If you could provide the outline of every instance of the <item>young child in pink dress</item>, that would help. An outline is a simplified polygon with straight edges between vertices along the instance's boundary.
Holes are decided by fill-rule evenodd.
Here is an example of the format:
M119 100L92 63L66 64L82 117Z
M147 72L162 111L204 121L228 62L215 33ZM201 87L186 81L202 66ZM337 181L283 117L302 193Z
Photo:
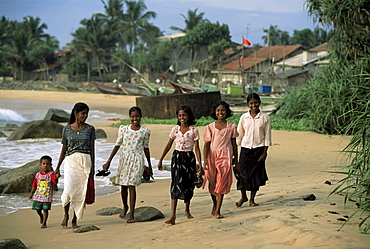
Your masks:
M208 187L213 203L212 211L211 214L217 219L225 217L220 213L224 195L230 192L232 181L232 160L234 157L236 169L239 169L238 160L237 161L238 155L236 142L236 138L238 135L235 124L229 123L226 119L233 115L227 103L223 101L218 101L213 107L213 112L211 115L216 121L205 127L204 134L204 147L203 152L205 160L204 161L205 176L202 188L204 188L208 180Z
M33 181L32 186L31 192L29 195L28 200L33 199L32 210L36 210L40 218L41 228L47 228L46 224L51 206L53 194L53 184L57 184L57 180L53 171L51 171L52 161L51 157L46 155L41 157L40 162L41 171L36 174Z

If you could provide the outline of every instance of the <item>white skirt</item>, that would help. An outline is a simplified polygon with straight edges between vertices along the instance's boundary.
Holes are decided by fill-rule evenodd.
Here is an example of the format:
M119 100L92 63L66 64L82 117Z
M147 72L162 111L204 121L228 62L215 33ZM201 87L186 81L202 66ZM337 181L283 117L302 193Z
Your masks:
M64 158L64 189L61 198L63 208L70 203L78 219L82 219L85 206L85 202L87 187L88 180L91 169L91 158L90 154L79 153L77 152Z

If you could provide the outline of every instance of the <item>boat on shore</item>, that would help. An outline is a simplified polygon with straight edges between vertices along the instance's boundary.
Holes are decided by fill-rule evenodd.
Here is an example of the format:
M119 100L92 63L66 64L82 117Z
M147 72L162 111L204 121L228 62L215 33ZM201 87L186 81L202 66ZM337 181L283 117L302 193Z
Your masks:
M160 75L161 78L169 83L174 89L183 93L197 92L201 90L195 87L190 86L178 83L168 80L164 75Z
M136 95L147 96L151 96L152 94L147 88L131 84L125 83L121 83L116 86L111 86L100 83L93 81L92 84L97 88L99 92L106 94L125 95Z

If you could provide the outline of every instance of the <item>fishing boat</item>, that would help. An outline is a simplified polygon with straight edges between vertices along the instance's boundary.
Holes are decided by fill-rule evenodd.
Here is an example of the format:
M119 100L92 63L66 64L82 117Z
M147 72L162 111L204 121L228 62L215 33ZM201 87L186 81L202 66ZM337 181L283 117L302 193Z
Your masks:
M111 86L96 82L93 81L94 86L102 93L107 94L126 95L136 95L149 96L153 94L147 89L147 88L131 84L125 83L120 83L116 86Z
M160 75L160 77L169 83L174 89L184 93L185 92L189 93L190 92L196 92L201 90L195 87L190 86L178 83L176 83L167 79L164 75Z

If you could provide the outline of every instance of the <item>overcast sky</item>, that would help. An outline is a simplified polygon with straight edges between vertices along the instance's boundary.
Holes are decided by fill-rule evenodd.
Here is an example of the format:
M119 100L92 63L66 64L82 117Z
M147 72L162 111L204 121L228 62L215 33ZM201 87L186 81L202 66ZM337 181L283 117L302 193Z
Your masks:
M267 29L270 25L276 25L283 31L287 31L292 35L294 30L301 30L307 28L313 29L317 25L307 13L305 6L305 0L204 0L144 0L149 10L157 13L157 17L150 21L164 32L165 35L176 33L176 31L171 30L169 26L185 27L184 19L181 14L186 16L189 9L194 10L198 7L198 13L205 12L204 17L212 22L216 22L228 24L233 41L240 43L243 36L253 43L259 43L263 46L263 29ZM80 21L85 18L90 18L93 13L104 13L104 8L101 0L0 0L0 16L4 16L11 20L23 21L23 17L29 16L39 17L43 23L47 24L48 28L46 32L57 38L60 42L61 47L72 40L71 33L75 31L80 25Z

